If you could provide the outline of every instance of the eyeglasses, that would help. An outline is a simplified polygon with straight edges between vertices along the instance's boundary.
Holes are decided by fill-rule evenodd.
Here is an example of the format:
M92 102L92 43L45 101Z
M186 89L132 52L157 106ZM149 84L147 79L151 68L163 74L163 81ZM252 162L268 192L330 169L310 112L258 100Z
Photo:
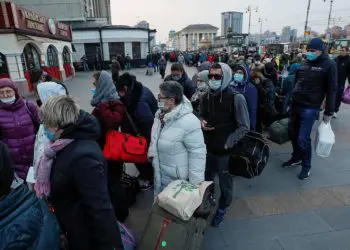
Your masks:
M316 52L318 50L312 49L307 49L307 52Z
M158 96L158 100L163 100L170 99L170 97L162 97L159 93Z
M208 78L211 79L215 78L213 79L217 80L221 80L223 76L219 74L208 74Z

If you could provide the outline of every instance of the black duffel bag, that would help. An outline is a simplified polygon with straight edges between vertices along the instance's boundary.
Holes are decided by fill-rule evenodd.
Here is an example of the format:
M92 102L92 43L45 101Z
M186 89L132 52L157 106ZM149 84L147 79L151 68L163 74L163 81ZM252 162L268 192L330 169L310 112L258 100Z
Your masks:
M250 131L235 147L232 152L230 156L229 165L229 174L235 176L239 176L250 179L256 176L260 176L266 165L269 159L269 154L270 150L268 145L261 134L254 132Z

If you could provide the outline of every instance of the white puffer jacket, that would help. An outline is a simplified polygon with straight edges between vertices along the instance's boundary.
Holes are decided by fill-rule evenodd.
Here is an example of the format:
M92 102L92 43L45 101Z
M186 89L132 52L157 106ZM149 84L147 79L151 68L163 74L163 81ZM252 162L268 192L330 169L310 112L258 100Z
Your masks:
M198 184L204 181L204 176L206 160L206 147L199 119L192 113L192 105L188 99L184 96L184 101L170 112L166 114L163 120L165 123L163 128L161 128L161 122L159 118L160 110L156 114L152 130L152 138L148 154L149 158L153 158L152 162L154 169L154 176L155 196L171 182L178 179L186 180L193 184Z

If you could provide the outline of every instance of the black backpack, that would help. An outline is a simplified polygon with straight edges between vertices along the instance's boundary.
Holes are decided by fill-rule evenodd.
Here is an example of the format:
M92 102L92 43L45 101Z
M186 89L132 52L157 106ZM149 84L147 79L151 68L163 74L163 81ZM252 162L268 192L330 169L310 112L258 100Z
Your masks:
M269 159L269 147L261 134L256 132L250 131L235 147L233 151L230 156L229 165L229 174L235 176L239 176L250 179L256 176L260 176L267 163Z

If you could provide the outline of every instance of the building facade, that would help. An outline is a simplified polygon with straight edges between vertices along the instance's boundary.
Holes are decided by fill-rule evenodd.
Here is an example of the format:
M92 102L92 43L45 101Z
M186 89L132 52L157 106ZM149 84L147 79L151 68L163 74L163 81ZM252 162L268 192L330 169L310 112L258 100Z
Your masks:
M99 28L88 27L84 28L77 28L73 29L73 38L72 42L76 51L73 56L73 61L79 63L84 55L88 58L89 69L97 69L100 67L107 68L112 59L122 55L129 55L133 61L135 67L139 66L144 64L148 52L156 45L155 38L156 30L125 26L112 25Z
M72 62L72 45L71 47L72 34L70 26L27 9L17 6L11 2L0 2L0 37L1 43L0 56L1 60L0 67L0 78L10 78L18 84L19 90L22 95L27 96L32 90L32 84L30 80L30 71L35 68L40 69L47 72L56 78L61 80L65 80L75 74Z
M210 43L213 44L218 30L218 28L209 24L194 24L186 27L180 31L176 33L175 40L176 38L176 50L187 51L193 51L202 49L201 45Z
M59 21L66 22L72 25L74 29L76 27L88 26L105 25L111 24L111 15L110 0L44 0L11 0L16 4L28 9L38 12L41 14L46 15Z
M243 13L241 12L236 12L230 11L232 12L225 12L221 13L221 36L225 36L229 33L240 34L242 34L243 26Z

